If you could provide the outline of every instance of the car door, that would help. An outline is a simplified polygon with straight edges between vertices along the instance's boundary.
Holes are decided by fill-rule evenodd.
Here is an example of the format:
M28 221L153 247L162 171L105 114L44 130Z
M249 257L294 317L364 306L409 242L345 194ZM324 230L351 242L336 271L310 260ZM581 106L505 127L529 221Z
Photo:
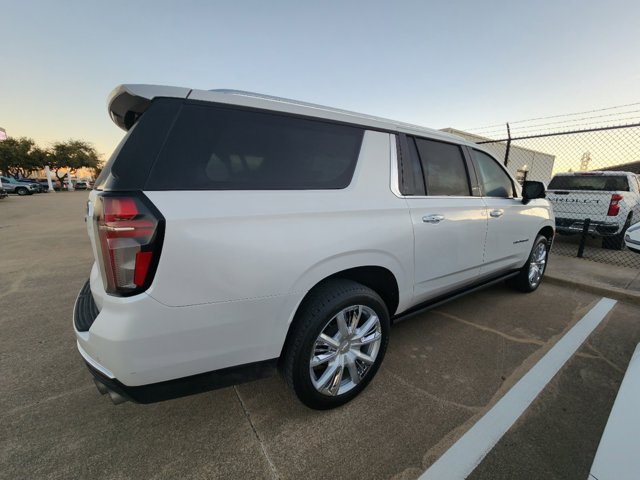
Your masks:
M10 178L2 176L1 179L3 187L7 192L14 192L15 190L15 185L12 183Z
M471 148L470 153L482 193L482 198L488 211L488 225L484 264L479 275L483 277L489 277L511 269L519 268L524 264L535 240L536 230L540 216L531 214L536 207L524 205L522 199L518 197L514 182L500 163L487 153Z
M486 208L481 198L472 194L468 163L460 145L437 140L417 137L403 137L403 159L409 158L414 166L411 170L417 178L419 189L418 194L405 197L410 210L414 233L415 282L414 300L419 303L463 287L477 281L482 263L487 227Z

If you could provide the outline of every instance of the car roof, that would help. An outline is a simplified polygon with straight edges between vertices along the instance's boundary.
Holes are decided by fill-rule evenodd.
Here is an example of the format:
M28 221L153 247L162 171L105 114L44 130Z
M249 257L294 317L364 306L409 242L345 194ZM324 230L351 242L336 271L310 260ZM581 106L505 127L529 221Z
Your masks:
M144 112L153 99L161 97L180 98L223 104L235 105L306 116L359 125L373 129L397 132L423 136L464 145L472 145L477 148L476 144L456 135L407 123L335 108L284 98L237 90L218 89L214 90L202 90L168 86L137 84L123 84L115 88L111 93L108 100L109 113L114 123L124 130L128 130L126 118L128 114L140 115Z

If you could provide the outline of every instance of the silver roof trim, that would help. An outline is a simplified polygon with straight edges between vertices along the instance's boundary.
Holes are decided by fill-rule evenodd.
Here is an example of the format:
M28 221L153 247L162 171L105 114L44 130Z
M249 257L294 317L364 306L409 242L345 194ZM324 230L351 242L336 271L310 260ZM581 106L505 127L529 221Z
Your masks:
M398 121L336 108L284 98L239 90L220 89L214 90L200 90L168 86L137 84L118 85L112 92L108 99L109 113L115 124L127 131L125 120L126 113L140 114L144 112L153 98L164 97L186 98L203 101L243 106L295 114L348 123L356 124L377 129L396 131L411 134L420 135L460 144L471 145L476 144L457 135Z
M412 129L422 129L440 133L448 133L437 130L429 129L412 124L406 123L372 115L364 114L344 109L335 108L313 103L269 95L261 94L253 92L239 90L223 89L214 89L208 91L258 99L276 102L284 104L292 105L344 115L352 117L356 119L365 120L371 120L376 122L387 123L396 126L401 126Z

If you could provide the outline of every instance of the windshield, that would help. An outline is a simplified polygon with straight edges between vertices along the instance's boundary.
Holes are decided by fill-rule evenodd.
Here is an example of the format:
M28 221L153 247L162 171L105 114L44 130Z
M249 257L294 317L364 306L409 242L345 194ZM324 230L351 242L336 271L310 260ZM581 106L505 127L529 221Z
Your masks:
M586 175L564 176L555 176L551 181L548 187L549 190L578 190L601 191L629 191L628 182L626 176L618 175Z

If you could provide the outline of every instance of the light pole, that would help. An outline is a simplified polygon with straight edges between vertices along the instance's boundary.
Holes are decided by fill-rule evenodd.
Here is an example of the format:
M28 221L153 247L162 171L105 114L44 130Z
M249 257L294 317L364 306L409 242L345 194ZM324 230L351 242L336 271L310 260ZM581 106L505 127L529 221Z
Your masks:
M527 181L527 177L529 170L529 168L526 163L522 168L523 172L523 184Z

